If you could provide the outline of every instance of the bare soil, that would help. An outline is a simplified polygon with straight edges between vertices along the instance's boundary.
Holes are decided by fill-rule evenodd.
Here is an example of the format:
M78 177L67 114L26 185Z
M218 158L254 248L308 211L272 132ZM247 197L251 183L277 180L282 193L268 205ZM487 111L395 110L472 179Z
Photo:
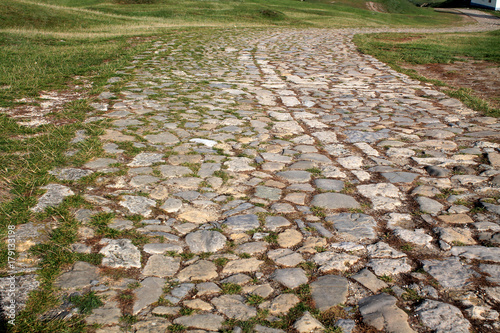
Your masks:
M382 4L369 1L370 2L366 2L366 7L367 5L368 10L376 12L378 12L382 13L387 12Z
M405 68L416 70L420 75L430 79L434 79L439 80L455 88L470 88L474 95L488 101L491 107L500 108L500 67L498 64L484 61L461 61L450 64L436 64L414 65L404 65Z

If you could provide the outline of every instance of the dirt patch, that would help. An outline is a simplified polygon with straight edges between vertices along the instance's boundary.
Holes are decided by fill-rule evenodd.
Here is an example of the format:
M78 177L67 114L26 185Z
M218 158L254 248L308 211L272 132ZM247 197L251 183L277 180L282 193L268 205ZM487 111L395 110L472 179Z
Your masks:
M10 192L10 189L7 183L3 181L0 181L0 204L7 202L13 199L13 197Z
M370 2L366 2L366 7L367 5L368 10L376 12L384 13L387 12L382 4L374 2L368 1Z
M483 61L476 61L474 62L457 62L450 64L436 64L414 65L404 65L405 68L416 70L420 75L430 79L436 79L456 88L470 88L474 95L488 101L491 107L496 108L500 108L500 66L494 63Z

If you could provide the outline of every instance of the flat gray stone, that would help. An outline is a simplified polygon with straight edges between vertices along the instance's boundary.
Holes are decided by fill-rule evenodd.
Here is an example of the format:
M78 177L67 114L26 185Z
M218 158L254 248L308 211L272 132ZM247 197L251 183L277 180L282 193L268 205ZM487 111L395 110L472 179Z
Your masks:
M293 170L291 171L287 171L279 172L278 171L277 176L291 183L304 183L309 182L311 178L311 174L310 173L306 171L297 170Z
M306 311L302 317L295 322L293 327L300 333L320 332L324 332L325 327L322 325L320 321L319 321L311 315L309 311Z
M165 282L164 278L154 277L148 277L141 282L141 286L135 292L136 296L136 300L133 306L133 314L136 315L143 309L153 303L158 301L158 298L162 295Z
M471 284L471 280L473 271L471 270L469 265L462 264L458 258L451 257L443 260L422 260L424 270L427 272L437 280L442 287L447 288L451 288L458 289L463 288Z
M291 225L291 222L285 218L281 216L267 216L265 222L265 227L271 231L275 231L281 228Z
M183 269L178 273L177 277L181 282L188 281L205 281L213 279L218 277L217 268L213 262L204 260L200 260L190 265Z
M171 199L167 199L160 208L166 212L169 213L171 213L179 211L182 207L182 202L180 199L170 198Z
M164 162L163 158L164 154L157 153L143 152L135 156L132 161L128 164L128 166L133 167L141 167L150 166L154 164L155 163L159 163Z
M410 183L414 181L418 176L419 178L419 174L412 173L406 172L389 172L385 173L380 174L385 178L391 183Z
M113 164L118 162L118 160L110 158L98 158L94 160L87 162L84 166L85 168L92 169L96 169L96 170L108 168L110 164Z
M327 216L325 220L332 223L334 227L341 236L347 240L356 242L357 241L365 239L377 239L377 234L375 230L377 224L374 218L366 214L352 213L340 213L333 215Z
M226 244L227 238L219 232L216 231L200 230L187 235L185 240L191 251L193 253L216 252L222 249Z
M469 259L475 259L500 263L500 247L471 246L454 246L450 251L452 255L461 257Z
M244 157L233 157L228 161L223 164L227 166L227 170L233 172L242 172L255 170L255 167L250 165L254 162L250 158Z
M436 166L428 165L430 166L425 166L424 168L430 176L435 177L448 177L450 173L450 171L446 169Z
M340 209L344 208L349 209L354 208L352 209L360 208L360 204L352 197L344 194L336 193L322 193L314 196L313 200L312 200L310 205L313 206L322 208L327 209Z
M334 270L340 271L342 272L347 271L350 267L361 259L360 257L352 255L345 253L338 253L330 251L324 252L315 254L313 258L312 258L314 262L320 266L319 269L322 272L328 272Z
M388 287L388 285L384 282L376 277L369 269L365 268L364 268L356 274L352 276L352 278L365 287L375 293L384 288Z
M170 178L181 177L186 176L192 173L192 170L189 168L184 166L172 165L162 165L158 167L158 169L163 177Z
M56 284L57 285L64 289L79 289L91 286L91 281L95 280L99 280L99 276L98 272L97 267L86 262L77 261L73 266L72 270L68 272L64 273L57 279Z
M373 143L382 139L389 137L389 133L381 131L375 132L368 132L353 130L348 130L350 131L345 131L344 133L347 137L347 142L352 143L362 142Z
M310 284L311 291L311 295L315 304L315 307L321 311L326 311L332 307L341 304L345 303L348 291L348 280L343 277L335 275L328 275L317 278L318 279Z
M271 187L265 186L257 186L255 192L255 196L260 198L267 199L273 201L278 200L282 197L281 196L282 191L278 188Z
M67 180L71 181L78 180L89 175L93 173L95 171L90 170L71 168L67 168L63 169L60 169L52 171L50 171L47 173L54 175L57 179L62 180Z
M132 324L132 328L135 332L152 333L165 333L168 327L171 323L167 319L159 317L146 318L140 321L133 325ZM104 333L112 333L114 332L109 332L107 327L108 330ZM116 333L121 333L120 331Z
M92 313L84 320L90 325L96 324L101 325L111 325L120 323L121 311L117 302L113 301L109 301L102 307L93 310Z
M101 242L105 241L107 245L101 249L99 253L105 255L102 261L102 265L114 268L141 268L141 256L140 252L135 245L132 244L131 240L127 239L120 239L114 240L108 239L104 240L104 238Z
M239 295L224 295L217 298L212 299L211 303L216 307L219 312L223 313L227 317L235 319L244 321L256 316L257 314L256 309L244 303L245 299Z
M487 274L489 276L486 276L486 280L493 283L500 284L500 266L498 265L484 264L480 264L479 267L480 271Z
M356 322L354 320L350 319L338 319L335 324L336 326L341 328L342 329L342 333L352 333L354 330L356 326Z
M37 205L31 208L32 211L38 213L42 212L48 207L54 207L59 205L63 201L65 197L69 196L74 195L74 192L68 187L62 185L56 184L49 184L40 188L48 191L42 195L38 201Z
M287 268L283 269L277 269L272 273L271 278L276 281L288 288L293 289L299 286L308 282L308 279L303 270L299 268Z
M180 267L180 259L176 258L169 257L159 254L153 254L148 260L147 264L146 264L142 273L145 276L170 277L176 274Z
M415 333L414 329L411 329L408 323L408 315L402 310L396 306L397 299L394 297L387 294L380 294L364 298L359 301L359 309L365 323L376 328L377 330L394 333Z
M175 136L167 132L164 133L147 135L144 138L150 142L154 144L160 144L171 145L175 144L179 142L179 139Z
M224 223L227 227L230 232L237 233L245 232L254 229L258 228L260 225L257 215L251 214L243 215L234 216L227 218Z
M325 179L316 179L315 182L316 187L322 190L329 191L341 191L344 187L344 182L339 180Z
M145 217L149 217L152 212L151 208L156 206L156 201L145 197L139 196L125 195L121 198L125 199L119 203L123 207L127 208L131 214L136 214L141 215Z
M450 304L432 300L426 300L416 308L416 313L421 323L436 333L446 333L450 332L457 333L470 333L470 323L464 317L460 310L456 307Z
M423 196L419 196L415 199L419 205L421 211L430 214L437 214L442 211L445 208L442 204L435 200Z
M193 315L180 317L174 320L174 323L189 328L193 328L206 330L211 331L219 331L222 327L223 322L225 321L224 317L218 315L212 314L195 314Z
M412 269L411 265L408 262L408 258L399 258L395 259L385 258L379 259L372 259L368 262L367 266L372 268L376 275L380 276L387 275L395 275L410 272Z

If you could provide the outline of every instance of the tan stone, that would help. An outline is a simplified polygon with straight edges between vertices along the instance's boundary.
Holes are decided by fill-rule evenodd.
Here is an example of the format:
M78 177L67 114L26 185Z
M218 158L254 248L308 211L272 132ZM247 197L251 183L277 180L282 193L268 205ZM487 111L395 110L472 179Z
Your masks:
M193 300L187 300L183 302L186 307L197 310L207 311L211 311L213 308L214 307L210 304L200 299L195 299Z
M194 281L198 280L201 281L205 281L213 279L219 276L218 275L215 264L209 261L201 260L187 267L180 271L177 277L181 282L190 281Z
M443 222L450 224L461 224L474 223L474 222L468 215L464 214L451 214L447 215L441 215L437 217Z
M135 141L135 137L128 135L123 134L119 131L107 129L105 133L105 134L100 136L100 139L104 141L111 141L120 142Z
M178 215L179 220L184 220L189 222L201 224L203 223L215 221L217 220L219 216L216 212L208 210L193 209L189 209Z
M278 244L282 247L292 247L298 244L302 241L303 236L300 232L294 229L287 229L287 230L283 232L278 235Z
M257 258L252 258L248 259L245 259L235 260L228 263L224 268L222 272L224 274L231 274L247 272L254 272L259 270L259 266L264 263L264 261L256 259Z

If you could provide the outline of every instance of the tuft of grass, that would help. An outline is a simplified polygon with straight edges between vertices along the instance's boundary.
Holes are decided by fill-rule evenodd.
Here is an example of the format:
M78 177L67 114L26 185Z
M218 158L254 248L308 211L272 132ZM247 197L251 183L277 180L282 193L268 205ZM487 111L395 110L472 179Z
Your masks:
M240 285L232 283L223 283L221 286L222 293L225 294L237 294L241 292L242 288Z
M97 308L103 305L103 303L99 296L96 295L95 292L91 292L83 295L78 295L72 296L69 298L70 302L74 304L78 309L80 314L90 314L92 310Z

